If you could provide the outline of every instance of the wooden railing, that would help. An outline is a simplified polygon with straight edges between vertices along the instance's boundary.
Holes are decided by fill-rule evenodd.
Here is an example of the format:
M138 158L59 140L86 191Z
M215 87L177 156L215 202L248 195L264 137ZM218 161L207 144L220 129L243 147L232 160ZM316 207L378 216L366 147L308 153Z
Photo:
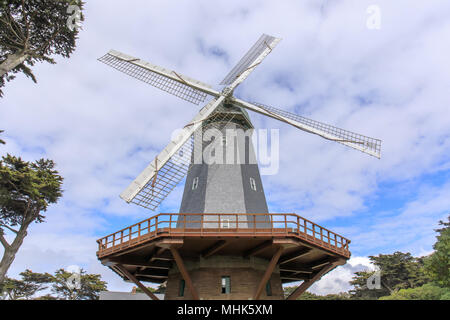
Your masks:
M349 248L350 240L295 214L253 214L249 213L237 214L220 213L186 214L159 214L109 235L98 240L99 256L111 253L124 247L133 246L157 236L225 236L296 236L321 247L346 256L350 256Z

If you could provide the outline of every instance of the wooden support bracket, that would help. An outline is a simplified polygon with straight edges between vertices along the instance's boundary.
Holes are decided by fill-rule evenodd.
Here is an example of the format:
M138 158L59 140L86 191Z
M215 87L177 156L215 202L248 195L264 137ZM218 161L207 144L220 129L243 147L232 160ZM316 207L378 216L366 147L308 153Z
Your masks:
M159 298L158 298L144 285L133 275L123 266L119 264L116 264L115 267L121 271L129 280L135 283L138 287L142 289L142 291L146 294L153 300L159 300Z
M287 300L294 300L296 299L302 294L315 282L320 279L323 275L327 273L336 267L339 263L335 262L333 262L324 266L309 279L304 281L301 285L288 296Z
M186 269L184 265L184 263L176 247L171 246L173 247L170 247L170 250L179 270L192 296L193 300L199 300L199 297L197 292L194 286L190 276Z
M260 297L263 290L271 276L283 251L284 250L283 246L280 246L277 250L275 254L273 256L264 274L259 284L253 297L253 300L258 300Z

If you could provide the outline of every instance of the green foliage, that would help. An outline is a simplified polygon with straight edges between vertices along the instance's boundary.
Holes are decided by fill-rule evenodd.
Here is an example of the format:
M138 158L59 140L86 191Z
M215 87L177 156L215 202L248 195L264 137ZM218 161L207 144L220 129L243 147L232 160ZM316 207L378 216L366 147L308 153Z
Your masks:
M299 300L348 300L350 299L350 295L347 293L331 294L325 295L323 296L307 292L303 293L298 299Z
M439 224L445 227L435 230L438 232L437 241L433 247L435 251L432 255L425 260L425 271L434 282L443 287L450 287L450 215L448 218L448 222L440 221Z
M24 297L26 291L22 282L18 280L13 279L6 277L3 282L0 282L0 297L3 299L16 300L20 299Z
M2 297L7 298L11 300L29 300L34 295L38 292L46 289L49 282L51 282L52 276L47 273L43 274L39 273L34 273L29 270L20 273L21 280L6 278L2 285L0 285L0 292Z
M442 288L434 285L430 283L424 285L419 287L406 289L402 289L393 293L389 296L381 297L380 300L450 300L450 288Z
M96 274L88 274L81 268L80 275L80 287L78 288L74 286L72 287L68 286L67 284L73 274L61 269L56 272L52 282L52 292L61 300L98 300L100 292L106 290L106 282L102 281L100 275Z
M323 296L308 292L304 292L297 300L349 300L351 297L349 293L344 292L337 294L330 294ZM283 288L284 292L284 296L287 297L297 288L295 287L285 287Z
M422 285L428 282L429 280L424 273L423 268L423 259L414 257L409 253L396 252L393 254L389 254L385 255L381 254L377 256L370 256L369 258L373 263L376 266L381 270L382 285L390 289L391 290L411 288Z
M350 284L355 287L350 292L355 299L377 299L383 296L388 296L393 292L401 289L414 288L425 284L430 281L429 277L424 273L424 258L418 258L414 257L409 253L396 252L392 254L381 254L377 256L370 256L369 258L374 265L380 270L381 278L381 289L371 289L367 288L367 279L372 276L374 272L366 271L356 272Z
M5 144L5 143L1 138L0 140L0 144ZM0 130L0 134L4 132L4 130Z
M21 273L21 280L6 278L4 282L0 285L0 298L12 300L34 299L39 300L97 300L100 292L107 289L106 282L102 281L100 275L96 274L87 274L84 270L80 270L80 278L79 287L75 286L68 286L74 283L70 281L73 274L59 268L54 275L46 273L35 273L29 270ZM46 289L50 289L54 296L47 294L43 296L35 298L37 293Z
M43 222L45 217L41 213L47 210L49 204L56 203L62 195L62 190L61 188L63 179L54 168L56 164L51 160L41 159L33 163L24 161L20 158L8 154L0 162L0 228L7 225L12 226L21 225L25 222Z
M54 168L55 164L52 160L41 159L33 163L24 161L20 158L15 157L8 154L0 160L0 242L4 248L3 256L0 262L0 283L4 280L5 276L26 236L29 225L34 222L40 223L44 221L45 217L43 214L51 203L56 203L62 195L62 183L63 179ZM5 237L5 230L14 233L15 237L10 244Z
M448 290L447 292L442 295L441 294L440 300L450 300L450 293Z
M156 289L151 287L147 287L147 288L150 292L160 294L164 294L166 289L166 285L163 283L164 284L160 284ZM143 293L142 289L138 287L135 287L134 290L136 290L137 293Z
M359 272L355 272L355 274L350 282L350 284L354 286L354 289L349 291L353 299L366 300L375 300L382 296L389 295L390 291L387 287L383 286L379 289L367 289L367 283L368 279L376 272L373 271L361 271Z
M0 64L5 61L12 55L19 55L26 58L24 62L16 66L5 74L0 76L0 88L4 86L5 82L14 79L14 74L21 72L36 82L36 79L30 67L32 67L36 62L45 61L54 64L55 62L51 55L59 55L63 57L69 57L74 51L79 32L77 28L70 30L67 25L68 20L72 18L73 12L68 11L70 5L77 5L82 11L84 3L82 0L10 0L0 2ZM85 20L82 12L80 19ZM0 89L0 96L3 94Z

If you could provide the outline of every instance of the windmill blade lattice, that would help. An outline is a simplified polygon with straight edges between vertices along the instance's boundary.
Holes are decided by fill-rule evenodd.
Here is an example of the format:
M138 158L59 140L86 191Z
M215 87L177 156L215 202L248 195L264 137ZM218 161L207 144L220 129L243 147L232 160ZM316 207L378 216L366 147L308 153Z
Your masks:
M202 152L211 141L202 141L202 143L194 143L196 136L200 130L204 130L203 125L193 133L189 138L161 168L157 168L157 172L141 190L136 195L131 202L135 204L154 211L158 208L163 201L184 178L193 164L193 152ZM222 107L216 109L210 117L203 121L203 123L208 123L208 128L213 127L220 130L221 127L226 125L234 119L233 115L220 112Z
M221 82L220 85L229 85L233 83L241 74L250 68L254 66L255 62L262 53L269 48L271 52L272 48L280 39L275 38L275 37L263 34L244 56Z
M189 83L198 84L208 88L209 86L200 82L179 74L142 61L139 59L128 56L116 51L111 51L99 59L98 60L128 75L169 93L182 99L197 105L205 101L208 95L208 94L192 87ZM160 74L163 73L173 73L173 78ZM160 71L161 73L159 73L154 71Z
M316 134L326 139L340 143L379 158L381 157L381 140L369 137L349 131L330 125L304 117L282 110L258 103L252 103L255 105L265 110L275 118L280 115L279 120L283 121L283 117L302 124L304 126L298 128L310 133ZM309 131L308 128L314 129Z

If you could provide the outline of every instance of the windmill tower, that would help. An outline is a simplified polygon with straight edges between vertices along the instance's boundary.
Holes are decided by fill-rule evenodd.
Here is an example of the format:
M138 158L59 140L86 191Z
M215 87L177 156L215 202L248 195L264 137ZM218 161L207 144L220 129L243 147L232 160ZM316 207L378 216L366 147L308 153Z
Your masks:
M153 299L157 299L141 282L167 283L165 299L283 299L282 283L303 281L300 286L287 298L295 299L326 273L345 262L350 257L349 240L293 213L269 214L251 137L253 127L247 109L289 124L299 129L339 143L379 158L381 151L381 141L348 131L265 105L245 101L233 96L234 91L278 44L280 39L263 34L250 50L222 81L223 89L219 91L204 83L116 51L111 51L98 60L129 75L194 104L204 103L209 96L209 101L169 144L120 195L123 200L154 211L173 189L186 177L183 196L179 213L159 214L98 240L99 249L97 255L101 262L126 280L131 281L140 287Z

